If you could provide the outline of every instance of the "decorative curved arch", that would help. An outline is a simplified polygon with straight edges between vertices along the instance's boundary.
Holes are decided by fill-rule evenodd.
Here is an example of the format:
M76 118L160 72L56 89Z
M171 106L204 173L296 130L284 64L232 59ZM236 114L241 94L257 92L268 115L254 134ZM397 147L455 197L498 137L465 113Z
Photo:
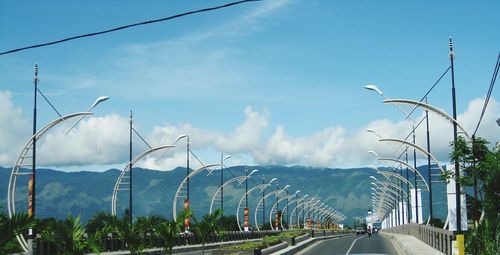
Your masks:
M401 104L405 104L414 105L416 109L416 107L420 107L435 113L444 118L450 122L456 124L458 128L462 131L469 140L470 141L472 140L468 133L466 131L458 122L458 121L442 110L438 108L428 104L423 103L418 101L405 99L388 99L383 101L384 103Z
M381 158L376 160L383 161L390 161L398 163L405 166L412 171L418 175L424 183L427 189L428 192L429 190L429 186L426 180L425 179L418 170L413 167L405 162L400 160L389 158ZM414 185L411 186L414 188L416 188L412 186Z
M149 149L143 152L137 156L130 162L123 169L118 177L113 190L111 202L111 211L112 215L116 215L117 198L118 192L119 191L123 191L128 190L128 186L127 188L120 188L120 185L127 185L130 183L124 183L123 180L129 178L130 174L130 166L133 165L141 159L147 155L156 151L165 149L169 149L175 147L174 145L166 145L164 146L160 146Z
M251 178L251 176L250 175L246 176L245 175L243 176L238 176L231 179L226 182L221 186L217 189L213 196L211 200L209 211L209 213L212 213L213 209L213 205L216 198L219 193L222 189L222 188L227 186L233 183L237 182L238 187L239 186L247 179Z
M304 215L309 215L308 219L309 218L312 218L310 217L311 215L311 211L312 211L316 208L314 208L317 204L321 202L322 201L318 200L316 202L309 204L308 208L307 209L306 211L305 209ZM308 224L307 223L307 220L305 216L304 218L304 225Z
M270 220L270 224L272 228L272 213L274 209L279 203L288 198L289 200L287 204L287 205L292 201L294 200L294 195L290 194L291 195L288 195L278 199L278 201L273 204L270 210L269 218ZM283 224L283 219L280 223L281 228L284 229Z
M426 156L430 156L437 165L438 167L441 171L441 173L445 173L444 169L442 169L441 165L437 159L431 154L424 149L417 145L400 139L386 138L385 139L381 139L378 141L385 141L402 143L414 148ZM406 162L405 165L407 165Z
M172 212L173 218L176 222L177 218L177 214L176 216L177 208L177 200L181 198L180 193L183 186L187 184L187 180L188 178L192 178L196 175L204 170L208 169L212 167L220 166L221 164L219 163L217 164L211 164L203 166L197 169L192 172L187 176L186 176L180 184L175 193L172 205ZM210 172L211 174L211 170L206 170Z
M237 223L239 230L242 231L241 225L239 219L239 213L241 205L242 202L245 197L245 196L249 194L255 190L260 189L261 192L265 190L268 186L269 187L274 180L277 180L277 178L273 178L269 183L265 184L260 184L255 186L246 192L241 198L238 204L236 215ZM255 224L257 225L257 221Z
M384 188L388 188L386 187L389 186L396 189L400 191L404 194L404 197L408 197L408 193L403 189L397 185L394 184L394 183L386 181L379 181L377 182L385 186L384 187Z
M7 195L8 211L9 218L11 218L16 211L15 206L15 193L17 181L17 176L24 175L32 175L32 172L22 172L22 167L32 165L25 165L23 161L27 158L30 158L34 155L27 155L32 151L34 142L39 140L42 136L52 128L66 120L77 117L82 116L92 115L92 112L79 112L60 117L51 122L41 129L30 138L19 154L13 167L11 173L9 180ZM16 237L23 250L27 253L28 245L23 235L18 235Z
M377 174L378 173L382 175L386 178L388 179L389 178L385 175L388 175L392 177L394 177L404 182L409 185L413 190L414 188L414 187L412 183L410 181L403 177L398 174L390 172L385 171L381 171L377 170Z
M260 199L255 208L254 215L254 221L258 232L259 230L260 232L260 228L258 226L257 222L257 217L258 209L263 200L267 199L269 196L274 195L277 197L279 197L280 193L285 191L282 190L275 190L267 194L262 198ZM264 222L263 224L265 224Z

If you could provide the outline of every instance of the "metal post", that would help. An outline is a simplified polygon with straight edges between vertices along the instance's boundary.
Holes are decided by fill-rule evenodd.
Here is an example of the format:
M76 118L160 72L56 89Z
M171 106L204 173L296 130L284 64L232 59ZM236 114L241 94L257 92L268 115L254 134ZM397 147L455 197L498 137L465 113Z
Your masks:
M415 195L415 200L416 216L415 214L416 219L416 223L419 224L418 201L418 190L417 179L417 175L416 171L419 169L417 169L416 160L416 150L414 147L413 152L413 161L415 170L414 177ZM413 127L413 144L416 144L415 133L415 127Z
M405 215L404 200L402 189L403 189L403 184L400 179L400 181L399 182L401 190L400 189L401 199L401 203L402 209L401 207L402 224L405 224L404 219L405 219ZM402 168L400 165L399 174L402 178L403 175L402 174Z
M38 66L39 65L35 64L35 73L33 83L34 81L34 99L33 122L33 135L32 158L32 164L31 183L31 187L29 187L29 196L31 196L28 203L32 202L28 206L28 215L34 219L36 212L36 139L35 135L37 131L37 104L38 82L39 82L38 75ZM29 231L30 239L36 237L36 232L35 228L30 228Z
M129 126L130 126L129 130L130 134L129 141L129 224L132 225L133 219L132 207L133 203L133 187L132 182L133 178L132 169L133 169L132 162L132 137L133 123L133 119L132 110L130 111Z
M248 169L246 169L245 172L246 179L245 180L245 207L248 208Z
M262 200L263 216L263 227L265 224L265 213L266 215L265 210L265 189L263 189L262 192ZM264 174L262 178L262 183L265 184L265 179Z
M478 211L479 207L478 202L478 193L477 180L476 157L477 157L476 153L476 149L475 134L473 134L472 137L472 151L473 159L472 157L473 163L473 186L474 192L473 215L473 220L475 223L478 219Z
M408 182L406 185L408 197L407 195L407 223L410 223L411 219L410 218L411 213L410 198L409 194L410 194L409 186ZM407 165L408 163L408 147L405 152L405 158ZM409 183L409 169L407 166L406 171L406 178L408 181Z
M187 185L187 199L190 204L190 177L189 179L190 169L189 163L190 155L190 147L189 149L190 144L189 139L190 139L188 135L187 138L187 162L186 167Z
M432 189L432 176L431 171L432 173L431 166L431 159L430 155L431 151L430 146L430 138L429 121L428 110L426 110L426 122L427 146L427 150L429 154L428 157L428 175L429 195L429 217L432 222L433 214L433 208ZM427 96L426 98L426 104L427 102Z
M279 184L276 184L276 192L277 190L276 197L276 212L275 217L277 218L279 211L279 202L278 204L279 198ZM279 223L275 222L276 226L276 230L278 230L278 224Z
M289 204L289 197L288 199L289 193L288 189L287 188L286 193L287 197L286 198L286 222L288 225L289 221L289 207L288 202Z
M221 206L222 216L223 214L223 197L224 199L223 192L223 181L224 165L223 163L224 155L225 154L221 153L221 168L220 183L221 193L220 191Z
M456 200L456 205L457 233L461 233L461 200L460 196L461 192L460 187L460 174L459 163L457 160L454 165L455 165L455 178ZM450 51L449 55L451 63L451 72L452 94L453 117L455 121L457 120L456 105L455 87L454 70L454 53L452 39L450 36L449 43L449 49ZM456 149L457 135L457 126L456 122L453 122L454 149Z

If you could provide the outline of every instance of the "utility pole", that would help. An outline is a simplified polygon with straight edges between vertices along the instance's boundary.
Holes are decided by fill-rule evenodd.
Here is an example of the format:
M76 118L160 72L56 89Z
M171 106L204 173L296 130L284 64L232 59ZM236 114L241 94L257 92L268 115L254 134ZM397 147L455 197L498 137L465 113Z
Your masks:
M132 225L133 219L132 207L133 203L133 187L132 183L133 179L132 168L133 170L132 159L132 137L133 123L133 119L132 110L130 111L129 126L129 131L130 135L129 140L129 224Z
M451 63L451 73L452 93L452 97L453 117L455 121L453 123L454 150L458 149L457 148L457 127L456 120L457 122L456 103L455 87L454 70L454 54L452 38L450 36L449 43L449 55ZM461 233L461 196L460 198L461 193L459 179L460 181L460 175L459 162L455 160L455 175L456 203L456 207L457 233Z

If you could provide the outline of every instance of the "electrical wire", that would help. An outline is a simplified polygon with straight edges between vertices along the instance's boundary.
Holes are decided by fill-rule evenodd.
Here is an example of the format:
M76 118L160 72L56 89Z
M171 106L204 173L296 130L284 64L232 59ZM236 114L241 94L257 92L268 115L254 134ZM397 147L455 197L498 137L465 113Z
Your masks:
M48 46L65 42L82 38L95 36L108 33L130 28L132 27L139 26L161 22L193 14L211 11L228 7L248 2L262 1L260 0L244 0L242 1L232 2L227 4L187 12L163 18L145 21L137 23L122 26L106 30L80 35L69 37L62 39L50 42L38 44L20 48L10 50L2 52L0 52L0 56L12 53L30 49Z
M474 137L480 125L484 115L492 93L494 85L495 84L499 69L500 65L500 51L497 58L497 60L496 65L494 70L493 75L491 80L489 89L488 90L487 95L484 102L483 108L481 113L480 118L478 122L474 132L472 136Z

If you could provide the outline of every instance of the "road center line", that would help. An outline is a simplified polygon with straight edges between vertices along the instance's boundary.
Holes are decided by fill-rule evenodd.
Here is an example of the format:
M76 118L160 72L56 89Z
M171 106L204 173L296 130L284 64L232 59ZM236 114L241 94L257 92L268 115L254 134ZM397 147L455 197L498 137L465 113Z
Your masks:
M354 246L354 245L357 240L362 238L366 236L364 235L360 237L355 239L352 243L349 249L347 250L346 255L348 255Z

